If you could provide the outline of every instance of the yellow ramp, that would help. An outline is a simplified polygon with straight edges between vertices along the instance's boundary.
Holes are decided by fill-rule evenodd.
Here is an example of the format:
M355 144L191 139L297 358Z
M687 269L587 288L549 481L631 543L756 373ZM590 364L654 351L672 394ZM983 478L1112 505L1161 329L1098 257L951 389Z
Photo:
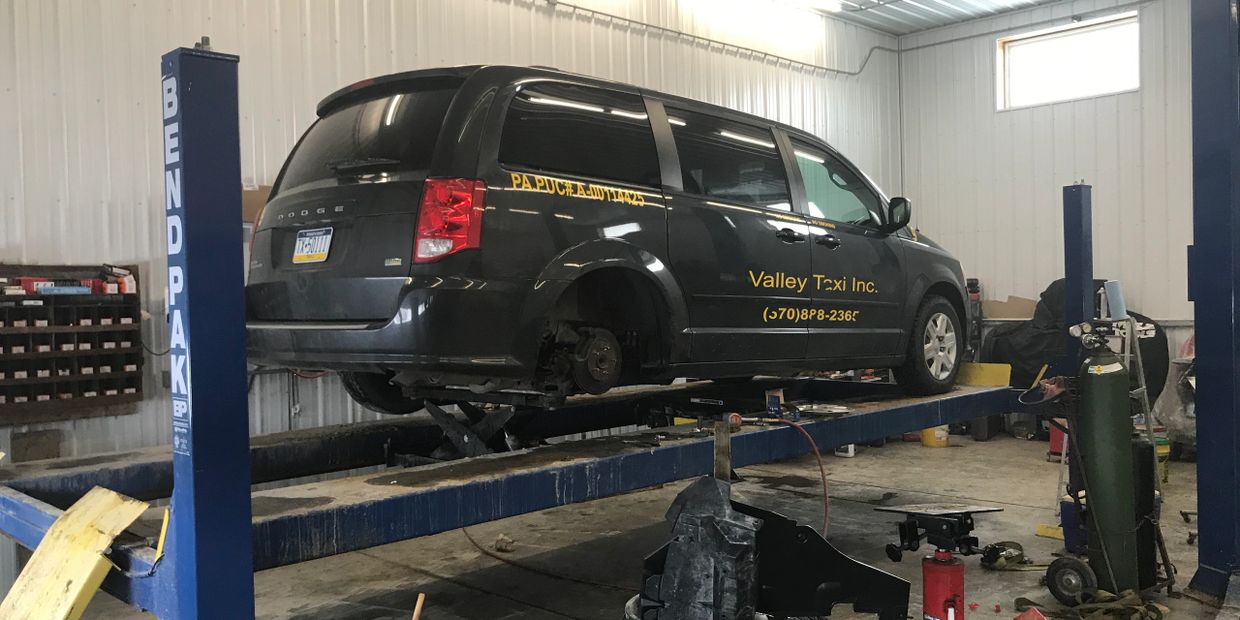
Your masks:
M148 508L148 504L96 486L62 514L50 528L0 606L0 618L7 620L76 620L80 617L112 566L104 553L118 534L131 524Z

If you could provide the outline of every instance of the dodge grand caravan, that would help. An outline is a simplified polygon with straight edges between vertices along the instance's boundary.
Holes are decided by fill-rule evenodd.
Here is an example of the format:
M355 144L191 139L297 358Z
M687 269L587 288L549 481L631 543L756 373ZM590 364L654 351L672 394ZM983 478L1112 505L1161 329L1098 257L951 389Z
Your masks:
M255 226L247 290L249 350L257 364L338 370L350 395L368 407L393 414L415 411L429 394L483 401L524 394L554 399L581 392L599 393L622 384L663 382L678 376L729 378L865 367L893 368L898 381L913 394L949 390L958 369L966 311L961 265L938 245L908 228L910 205L904 198L889 198L843 155L809 133L737 111L618 83L540 68L475 66L407 72L363 81L329 95L317 108L318 118L293 149Z

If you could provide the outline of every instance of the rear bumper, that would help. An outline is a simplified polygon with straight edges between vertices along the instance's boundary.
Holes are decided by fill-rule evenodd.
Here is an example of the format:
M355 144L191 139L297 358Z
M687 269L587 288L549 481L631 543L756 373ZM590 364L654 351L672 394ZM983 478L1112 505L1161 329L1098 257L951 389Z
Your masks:
M247 325L249 359L255 364L297 368L360 371L402 370L482 377L519 378L532 373L535 361L523 333L531 330L522 327L519 312L513 312L528 288L515 283L509 284L490 282L484 287L453 287L437 277L443 288L432 289L409 287L403 294L395 315L387 322L369 323L293 321L285 322L251 320Z

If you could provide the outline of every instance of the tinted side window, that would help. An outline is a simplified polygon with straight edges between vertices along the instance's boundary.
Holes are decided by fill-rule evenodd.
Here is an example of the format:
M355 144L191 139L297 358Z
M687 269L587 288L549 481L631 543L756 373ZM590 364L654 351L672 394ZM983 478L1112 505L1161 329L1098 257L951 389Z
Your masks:
M669 108L668 112L679 157L685 192L785 211L792 211L786 174L770 128L758 128L730 122L713 116Z
M536 84L521 87L510 104L502 132L499 159L501 163L552 172L559 172L650 186L660 186L661 179L654 139L642 100L639 96L564 84Z
M834 221L862 225L874 225L882 221L881 201L860 176L853 172L832 154L793 138L794 152L805 186L808 215Z

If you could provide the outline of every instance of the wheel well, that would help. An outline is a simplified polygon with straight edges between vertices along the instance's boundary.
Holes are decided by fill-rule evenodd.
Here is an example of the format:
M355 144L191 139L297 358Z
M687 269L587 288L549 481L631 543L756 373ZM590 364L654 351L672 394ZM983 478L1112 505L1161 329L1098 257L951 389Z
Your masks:
M967 322L966 311L963 300L958 290L952 284L945 282L938 282L929 287L923 297L923 302L926 296L935 295L945 298L953 306L961 323L961 329L967 331Z
M607 328L617 337L625 351L625 365L631 370L638 370L641 366L662 365L667 358L668 308L661 291L643 275L630 269L610 267L592 271L573 282L561 295L551 316L552 321L578 322ZM637 367L630 367L630 363L637 363Z

